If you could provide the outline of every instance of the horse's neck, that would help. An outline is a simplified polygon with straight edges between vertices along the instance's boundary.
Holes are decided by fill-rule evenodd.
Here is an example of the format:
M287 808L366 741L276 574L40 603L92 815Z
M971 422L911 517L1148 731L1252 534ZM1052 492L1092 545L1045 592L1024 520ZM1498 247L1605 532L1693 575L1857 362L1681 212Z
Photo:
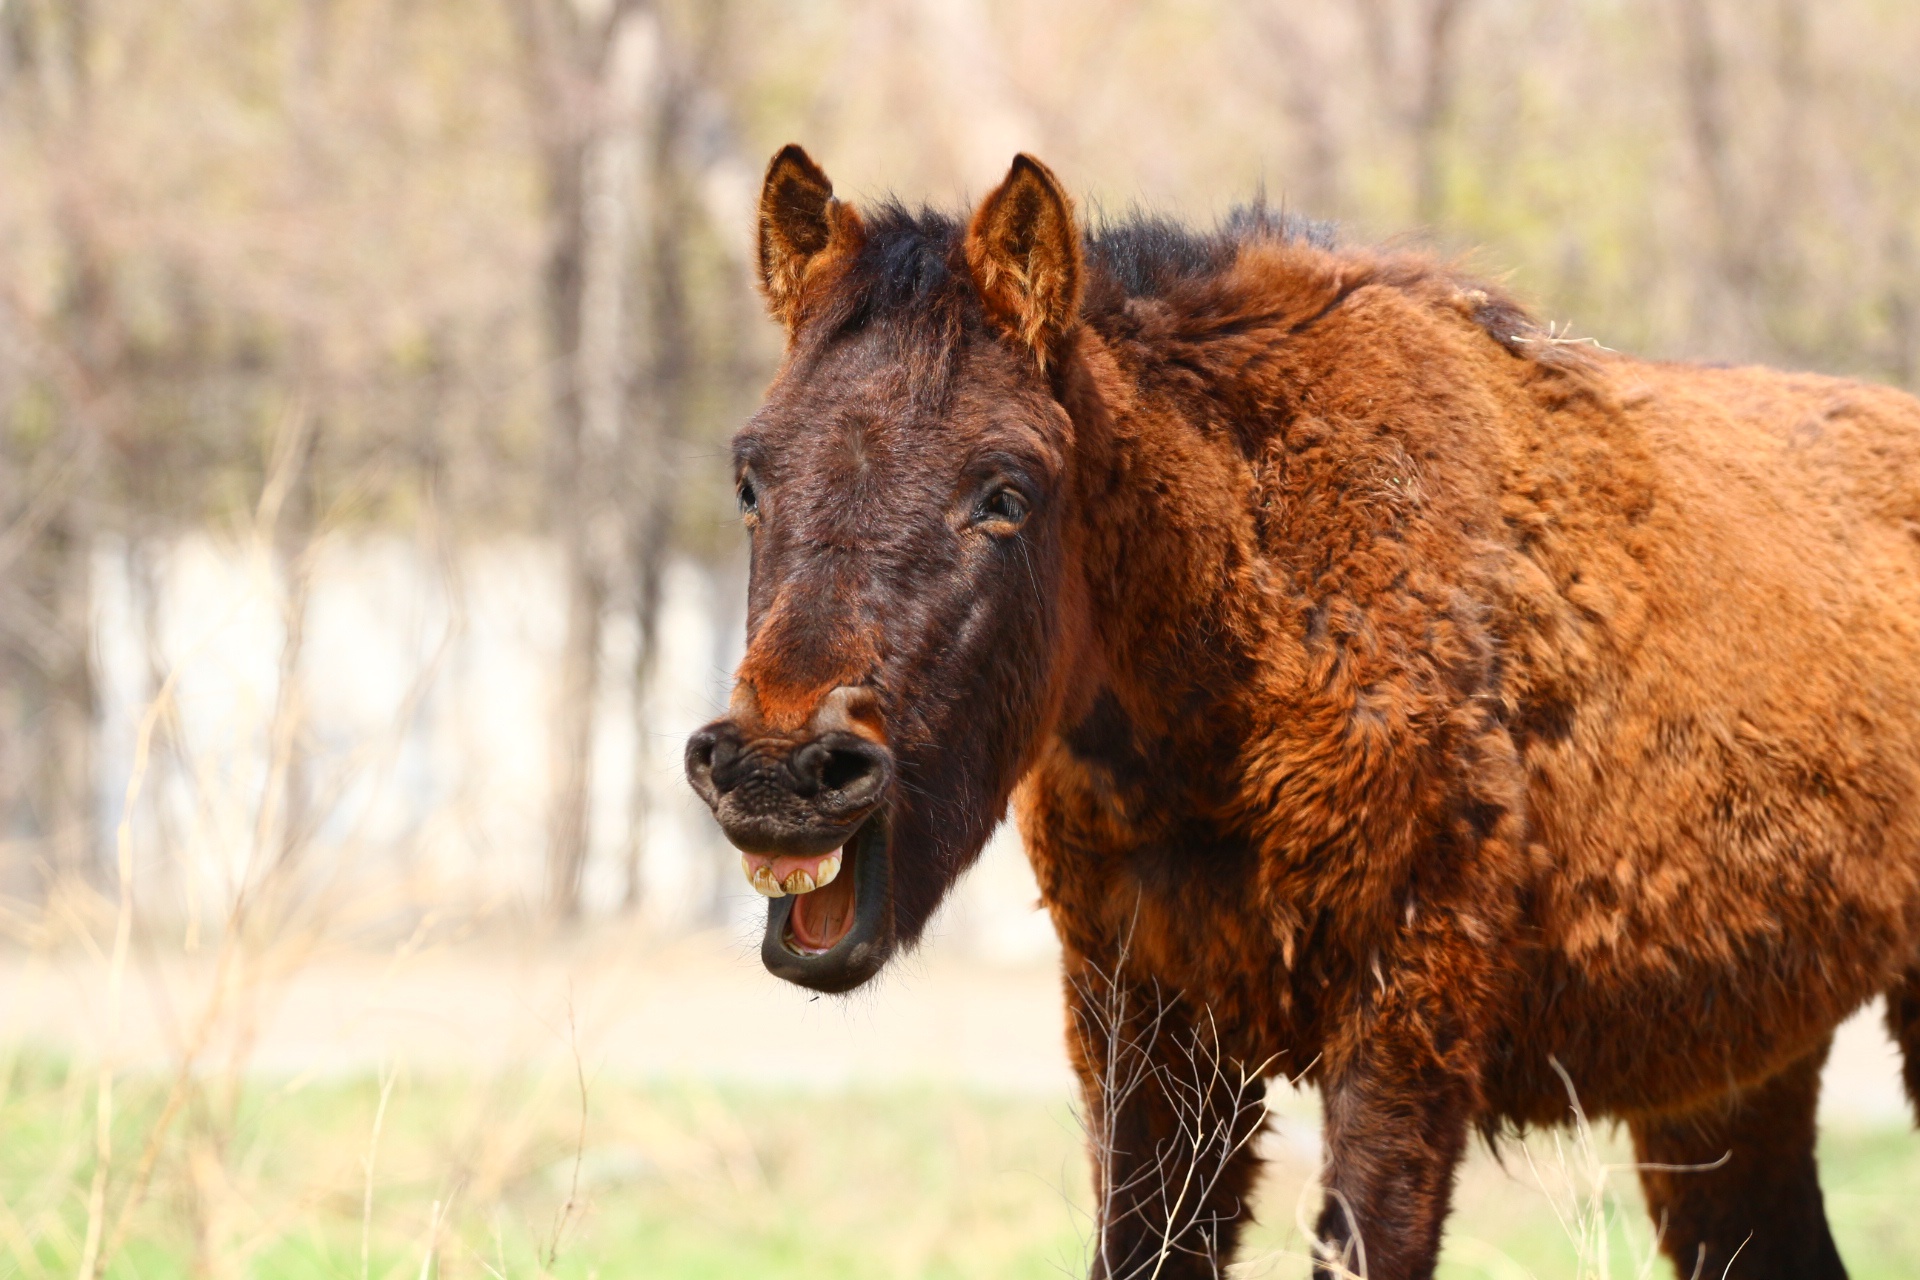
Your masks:
M1232 724L1246 674L1265 660L1264 641L1276 628L1260 611L1276 607L1277 596L1257 580L1264 571L1244 482L1244 462L1223 439L1210 439L1167 401L1143 397L1118 364L1097 350L1089 360L1074 413L1084 482L1080 496L1082 574L1087 585L1090 651L1074 674L1080 689L1068 703L1075 725L1092 716L1089 731L1079 735L1082 752L1097 748L1095 728L1115 726L1114 700L1128 709L1134 749L1182 744L1184 752L1233 755Z

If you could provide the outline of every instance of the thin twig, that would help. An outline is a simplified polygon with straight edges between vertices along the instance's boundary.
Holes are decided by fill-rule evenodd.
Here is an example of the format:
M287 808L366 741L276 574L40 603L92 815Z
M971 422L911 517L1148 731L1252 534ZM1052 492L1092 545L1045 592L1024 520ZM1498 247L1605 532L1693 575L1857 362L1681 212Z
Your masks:
M363 1215L360 1256L361 1266L361 1280L369 1280L370 1241L377 1153L386 1110L397 1072L383 1068L380 1079L381 1088L364 1165Z
M550 1274L556 1264L562 1238L577 1209L580 1177L583 1162L589 1116L588 1093L583 1062L579 1051L577 1025L571 997L567 1005L568 1027L568 1046L574 1063L579 1100L579 1124L567 1198L556 1216L551 1237L543 1256L543 1274Z

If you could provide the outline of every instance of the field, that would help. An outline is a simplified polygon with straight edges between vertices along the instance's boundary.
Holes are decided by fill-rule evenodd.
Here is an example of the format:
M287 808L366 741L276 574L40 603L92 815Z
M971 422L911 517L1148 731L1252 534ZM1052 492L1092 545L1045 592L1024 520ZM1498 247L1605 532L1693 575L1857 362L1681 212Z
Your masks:
M704 1280L749 1276L795 1280L1053 1277L1080 1273L1088 1222L1077 1126L1065 1103L927 1088L810 1092L588 1081L585 1143L577 1082L560 1073L480 1080L361 1077L330 1082L253 1079L235 1093L207 1090L178 1121L182 1139L159 1162L108 1276L154 1280L190 1277L636 1276ZM1464 1180L1442 1274L1457 1278L1638 1276L1651 1237L1626 1174L1614 1172L1602 1202L1612 1266L1599 1270L1586 1153L1538 1139L1498 1163L1478 1152ZM18 1056L7 1069L0 1145L0 1276L72 1276L85 1252L95 1144L91 1106L98 1079L41 1056ZM1836 1232L1856 1278L1912 1276L1920 1265L1920 1140L1891 1129L1831 1134L1821 1149ZM1306 1272L1295 1214L1311 1170L1310 1149L1283 1120L1242 1275L1291 1278ZM168 1081L136 1077L119 1083L114 1142L137 1151L166 1098ZM1621 1159L1614 1141L1601 1139L1605 1158Z
M1082 1275L1090 1222L1080 1134L1061 1070L1054 979L1044 960L1003 969L937 951L858 1003L814 1003L766 978L730 939L660 947L611 942L570 951L486 943L386 966L323 955L267 991L229 993L231 1016L184 1069L155 1010L207 995L208 972L182 963L137 973L111 1054L88 1035L101 1025L100 967L88 962L0 965L11 1020L0 1056L0 1278L73 1277L93 1251L113 1278L658 1277L672 1280L1046 1277ZM1590 1143L1544 1135L1494 1158L1477 1150L1463 1179L1442 1273L1454 1280L1586 1280L1643 1275L1651 1240L1619 1137L1602 1128ZM1920 1275L1920 1143L1899 1118L1882 1049L1869 1026L1838 1052L1827 1088L1835 1103L1874 1102L1829 1116L1822 1154L1830 1215L1855 1277ZM1301 1277L1317 1139L1313 1101L1281 1090L1243 1276Z

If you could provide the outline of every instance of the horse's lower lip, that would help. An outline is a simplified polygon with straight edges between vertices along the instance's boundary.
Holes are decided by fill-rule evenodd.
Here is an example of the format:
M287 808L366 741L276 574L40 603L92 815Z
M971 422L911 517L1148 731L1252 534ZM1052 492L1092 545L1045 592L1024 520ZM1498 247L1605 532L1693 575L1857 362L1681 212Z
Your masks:
M844 865L834 883L806 894L769 899L762 961L774 975L814 990L838 992L855 988L878 972L893 951L890 824L884 807L863 822L844 845Z

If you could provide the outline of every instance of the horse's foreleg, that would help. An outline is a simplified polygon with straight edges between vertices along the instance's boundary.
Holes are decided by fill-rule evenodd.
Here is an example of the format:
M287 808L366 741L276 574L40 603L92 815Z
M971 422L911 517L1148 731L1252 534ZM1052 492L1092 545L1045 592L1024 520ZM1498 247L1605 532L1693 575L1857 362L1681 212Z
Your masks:
M1115 981L1098 971L1083 968L1073 981L1069 1002L1075 1065L1081 1078L1096 1197L1096 1236L1090 1270L1095 1280L1176 1280L1219 1276L1232 1258L1248 1191L1258 1170L1252 1143L1263 1124L1265 1082L1258 1069L1230 1057L1207 1015L1145 983Z
M1326 1200L1318 1225L1318 1277L1364 1277L1368 1280L1425 1280L1433 1275L1456 1170L1466 1143L1474 1095L1467 1077L1435 1056L1429 1041L1387 1020L1370 1020L1366 1032L1323 1077Z

